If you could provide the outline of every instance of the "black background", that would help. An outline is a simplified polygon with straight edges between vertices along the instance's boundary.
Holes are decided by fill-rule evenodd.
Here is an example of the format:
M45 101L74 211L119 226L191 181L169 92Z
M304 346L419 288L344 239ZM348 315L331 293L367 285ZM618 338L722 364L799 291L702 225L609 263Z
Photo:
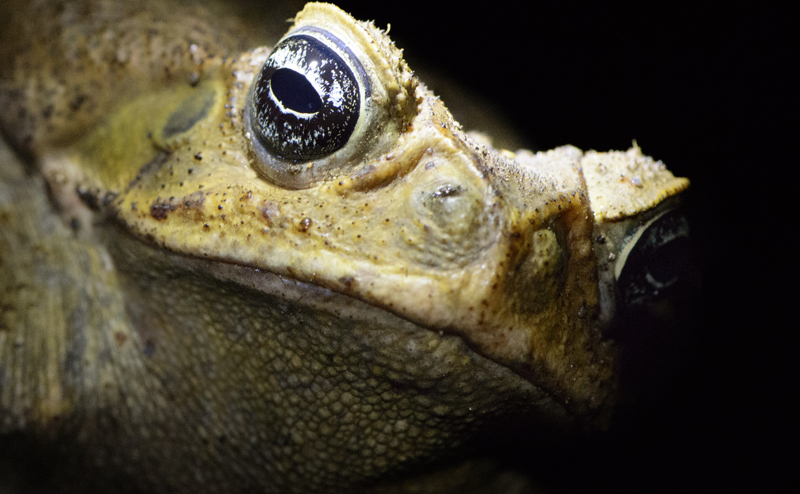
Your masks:
M698 283L678 310L675 332L680 344L668 339L650 369L640 365L625 378L631 390L608 433L532 456L530 468L550 492L581 492L604 489L621 492L772 490L796 479L798 443L790 428L797 416L789 404L800 395L792 363L798 329L797 317L779 316L796 300L791 257L797 215L786 205L794 193L789 143L797 143L798 119L791 74L798 63L798 50L790 45L790 15L764 2L683 6L648 2L630 5L582 2L536 3L485 2L478 9L458 2L450 10L432 2L338 2L358 19L373 19L380 28L391 22L391 36L410 61L442 72L493 104L541 150L569 143L585 150L626 149L635 138L645 153L664 161L675 174L692 180L686 208L692 227ZM647 357L637 356L638 364L647 363Z

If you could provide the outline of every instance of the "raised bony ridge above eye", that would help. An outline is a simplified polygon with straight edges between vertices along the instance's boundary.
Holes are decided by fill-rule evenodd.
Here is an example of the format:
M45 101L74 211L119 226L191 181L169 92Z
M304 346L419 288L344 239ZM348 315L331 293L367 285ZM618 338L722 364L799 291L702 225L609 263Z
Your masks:
M254 80L245 117L254 136L250 141L255 167L266 180L285 188L306 188L353 171L362 164L388 151L416 114L416 81L397 50L385 34L370 23L359 22L334 6L325 4L309 4L296 18L292 30L276 45Z

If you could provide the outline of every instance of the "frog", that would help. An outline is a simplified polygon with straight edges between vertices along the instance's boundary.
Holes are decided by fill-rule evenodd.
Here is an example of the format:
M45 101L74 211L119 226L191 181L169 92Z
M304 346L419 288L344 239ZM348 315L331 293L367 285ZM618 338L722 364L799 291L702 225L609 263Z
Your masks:
M4 17L0 87L1 127L0 174L0 444L55 460L51 482L65 490L131 492L522 492L533 488L528 475L506 469L481 449L514 418L540 434L607 428L618 397L618 347L606 332L620 306L640 303L675 282L667 247L689 236L679 205L688 183L634 145L626 151L584 152L570 145L539 152L494 148L490 135L462 128L442 101L413 72L386 32L330 4L309 3L293 17L288 31L275 41L256 22L230 15L224 3L83 1L16 4Z

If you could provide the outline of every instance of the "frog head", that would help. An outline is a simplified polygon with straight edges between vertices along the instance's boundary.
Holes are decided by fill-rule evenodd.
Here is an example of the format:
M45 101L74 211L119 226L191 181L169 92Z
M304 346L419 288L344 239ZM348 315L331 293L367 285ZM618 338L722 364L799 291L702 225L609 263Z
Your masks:
M283 394L306 366L325 376L323 362L337 369L329 384L318 384L313 407L327 410L325 385L339 390L337 404L358 401L365 425L393 423L401 444L420 442L407 429L431 424L433 441L403 459L442 446L446 421L454 431L471 422L517 407L558 422L606 423L617 391L616 344L603 335L619 304L636 304L675 281L661 253L688 234L685 221L675 214L679 193L688 188L688 180L674 177L662 163L643 155L637 144L623 152L583 152L571 145L540 153L494 149L486 136L465 132L442 103L412 72L386 33L327 4L310 3L294 19L294 24L273 49L259 48L232 57L217 56L201 44L189 46L192 63L153 84L136 80L114 90L125 97L76 136L44 131L29 142L31 151L46 156L42 170L65 211L85 204L84 236L102 238L119 270L134 272L122 284L148 302L128 301L126 308L135 328L130 337L161 384L196 371L198 355L211 367L240 358L243 367L209 373L210 384L177 393L188 404L213 394L213 418L234 407L231 396L267 396L255 411L283 423L271 414L305 392ZM333 445L335 433L318 424L312 437ZM244 344L264 326L275 329L267 342ZM300 437L286 433L297 455L305 454ZM375 426L364 442L384 434ZM413 409L419 424L402 414ZM200 351L201 341L214 349Z
M190 84L174 85L128 102L76 146L84 194L106 198L106 209L138 238L178 253L258 269L347 295L431 330L462 337L472 349L547 390L576 415L592 415L613 400L615 358L613 346L601 336L613 314L618 292L626 302L635 302L670 280L655 279L652 271L626 268L644 246L651 251L686 234L685 223L664 212L674 209L672 198L687 187L688 180L673 177L663 164L641 154L636 144L628 152L586 153L569 146L542 153L497 151L482 137L465 133L440 100L415 76L386 34L369 23L359 22L332 5L309 3L274 49L257 48L233 60L206 59L202 74Z

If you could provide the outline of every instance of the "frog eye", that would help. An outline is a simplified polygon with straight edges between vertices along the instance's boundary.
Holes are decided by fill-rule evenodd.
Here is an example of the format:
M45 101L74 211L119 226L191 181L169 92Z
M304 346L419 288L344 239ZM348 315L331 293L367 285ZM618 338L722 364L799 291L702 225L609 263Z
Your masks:
M312 26L303 26L280 41L265 62L252 87L246 119L255 136L250 141L255 157L256 168L263 177L277 185L292 188L305 188L321 181L332 179L349 170L367 156L374 156L385 151L397 134L393 129L402 126L402 121L390 122L389 107L399 98L392 98L377 75L372 61L361 45L350 40L349 45L327 30ZM350 45L361 55L357 57Z
M305 9L296 15L294 27L275 47L253 80L243 114L250 161L259 178L279 187L295 189L309 188L346 176L359 177L359 169L372 167L381 156L390 154L400 138L413 127L412 123L419 114L418 82L402 58L402 54L385 34L368 23L360 23L333 5L310 2ZM388 164L386 174L396 173L398 168L389 160L383 161Z
M369 82L359 62L339 40L328 32L323 36L314 37L308 34L296 34L283 39L275 48L265 63L255 83L252 105L253 126L264 147L273 155L285 160L306 161L325 157L341 149L352 135L361 111L361 92L368 89Z
M689 267L689 232L687 219L678 210L672 210L652 219L644 225L627 234L615 270L620 299L624 304L635 305L657 297L677 283Z

